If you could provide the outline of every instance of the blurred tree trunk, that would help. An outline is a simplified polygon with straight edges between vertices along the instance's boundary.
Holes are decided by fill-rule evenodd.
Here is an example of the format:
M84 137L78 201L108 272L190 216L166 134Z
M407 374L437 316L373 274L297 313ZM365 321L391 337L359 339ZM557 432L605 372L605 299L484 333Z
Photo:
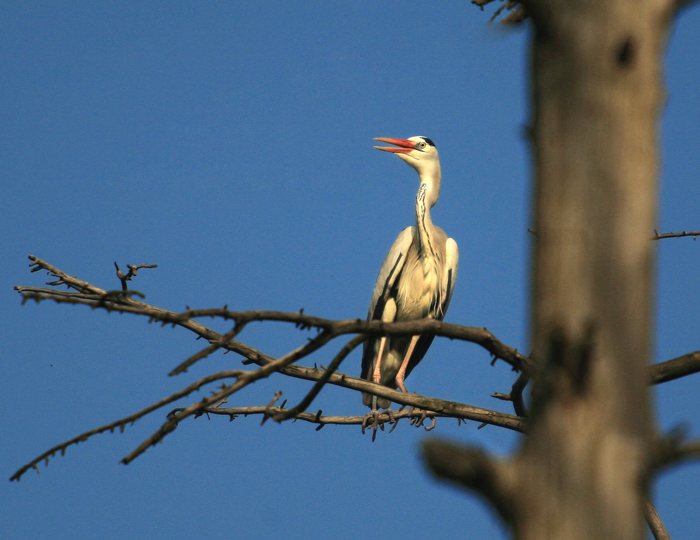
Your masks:
M650 237L656 224L659 120L663 94L661 70L671 5L657 0L630 2L618 0L535 0L527 4L535 27L532 60L533 132L535 171L534 215L536 235L533 257L532 340L536 369L529 434L514 462L515 492L520 494L513 519L518 539L643 539L643 509L654 434L645 374L652 353L655 253Z
M482 493L512 526L517 539L525 540L641 540L644 536L643 511L655 434L646 382L646 368L652 352L655 252L650 238L656 224L659 120L663 96L661 64L674 4L658 0L531 0L525 4L534 26L531 61L532 137L535 170L534 203L535 240L532 271L532 344L535 367L528 433L518 453L509 462L498 462L473 449L458 449L439 441L425 444L427 461L436 473Z

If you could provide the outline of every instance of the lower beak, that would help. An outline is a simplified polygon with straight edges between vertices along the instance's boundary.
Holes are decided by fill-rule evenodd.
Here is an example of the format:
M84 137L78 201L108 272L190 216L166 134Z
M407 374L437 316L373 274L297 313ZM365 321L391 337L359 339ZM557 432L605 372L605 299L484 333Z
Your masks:
M383 147L375 146L376 149L393 153L407 154L414 150L416 146L416 142L410 140L390 138L379 137L374 139L374 140L391 144L398 146L399 147Z

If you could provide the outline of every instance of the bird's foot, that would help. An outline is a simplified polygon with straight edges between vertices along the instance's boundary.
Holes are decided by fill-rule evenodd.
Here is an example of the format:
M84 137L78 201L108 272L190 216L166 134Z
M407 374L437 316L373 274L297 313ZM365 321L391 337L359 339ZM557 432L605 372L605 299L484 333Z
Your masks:
M381 412L376 409L372 409L363 419L362 424L362 433L364 434L367 428L373 429L372 442L375 442L378 429L385 430L384 425L385 421L380 421L380 416L383 414L387 414L389 418L389 422L392 423L397 422L394 419L392 409L387 409Z
M387 413L389 417L389 421L392 425L392 427L389 431L391 434L398 425L400 418L399 419L395 418L393 411L391 409L387 409L386 412ZM403 405L399 410L400 412L403 408Z
M426 431L430 431L435 428L436 424L436 416L430 416L431 426L425 426L424 423L428 416L432 411L424 410L412 407L410 410L411 414L415 412L421 414L419 416L415 416L410 419L410 425L417 427L423 426Z

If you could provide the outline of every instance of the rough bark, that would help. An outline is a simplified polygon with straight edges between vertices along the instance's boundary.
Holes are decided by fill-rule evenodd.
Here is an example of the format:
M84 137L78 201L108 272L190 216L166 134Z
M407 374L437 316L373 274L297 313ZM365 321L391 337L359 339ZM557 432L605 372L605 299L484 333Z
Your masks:
M662 100L661 65L670 6L657 0L635 2L590 0L569 1L534 0L527 5L535 27L532 55L533 139L535 170L534 220L537 231L533 256L532 331L535 371L530 432L516 458L508 467L512 493L519 495L512 522L518 539L643 539L643 513L653 432L645 370L652 352L654 247L648 236L656 223L659 113Z
M622 0L530 0L525 4L535 29L531 53L532 99L532 137L535 171L533 204L535 229L532 274L532 400L526 436L516 456L506 461L494 460L473 447L459 451L437 440L424 446L424 458L436 475L474 490L489 500L520 540L641 540L644 536L644 515L651 464L654 458L655 432L647 386L652 346L655 254L649 231L654 231L657 201L659 119L663 93L660 68L674 3L657 0L629 2Z

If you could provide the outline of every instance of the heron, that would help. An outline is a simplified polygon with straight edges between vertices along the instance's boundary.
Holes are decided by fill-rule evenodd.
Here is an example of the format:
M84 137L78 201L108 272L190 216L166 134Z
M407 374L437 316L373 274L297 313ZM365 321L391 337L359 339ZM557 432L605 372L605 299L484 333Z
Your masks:
M443 319L450 303L458 270L458 247L454 239L448 237L442 229L434 225L431 218L431 209L438 201L441 182L441 170L437 148L432 140L422 136L415 136L408 139L400 139L379 137L373 140L395 145L391 147L374 146L377 150L393 153L417 171L420 181L415 203L415 225L405 228L395 240L381 268L373 290L368 313L368 320L379 320L386 322L419 320L424 318ZM434 339L434 335L419 334L411 336L384 336L365 340L362 361L362 378L406 393L405 379L423 358ZM363 393L363 403L376 414L377 407L389 408L391 400Z

